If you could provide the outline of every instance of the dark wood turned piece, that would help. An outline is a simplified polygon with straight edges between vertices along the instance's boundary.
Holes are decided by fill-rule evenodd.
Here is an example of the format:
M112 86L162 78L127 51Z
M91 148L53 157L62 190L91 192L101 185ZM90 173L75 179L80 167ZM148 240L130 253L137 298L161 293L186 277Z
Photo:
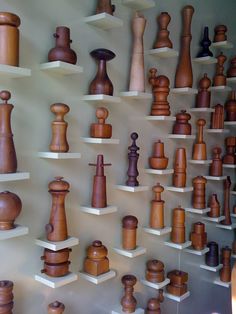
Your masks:
M186 152L185 148L177 148L175 154L174 165L173 184L176 187L185 187L186 185L186 171L187 165Z
M165 227L164 222L164 208L165 200L164 202L161 198L161 194L164 190L164 188L159 184L161 183L157 183L157 185L152 188L152 189L154 193L155 197L151 202L150 221L150 227L156 229L162 229Z
M165 157L164 152L164 143L159 140L160 141L155 142L153 146L153 153L152 157L149 158L149 162L150 168L155 169L160 169L158 170L166 169L168 165L168 162L169 158Z
M97 0L96 14L105 13L112 15L115 10L115 5L112 5L111 0Z
M209 249L210 250L206 253L205 258L206 265L207 265L211 267L215 267L219 265L219 251L218 244L215 242L212 241L208 243L207 246Z
M197 56L197 58L208 57L213 57L213 53L211 52L209 48L211 44L211 40L209 38L209 30L207 26L204 27L203 37L200 43L201 47L201 49Z
M4 280L0 281L0 313L7 314L12 314L13 304L14 295L13 294L13 289L14 285L12 281L7 280Z
M224 282L231 282L231 263L230 258L231 260L231 254L232 250L228 247L227 246L223 248L222 249L222 261L223 267L220 271L220 280Z
M111 124L106 124L105 122L109 114L109 112L106 108L102 107L100 107L96 109L96 116L99 122L91 124L90 131L90 136L94 138L111 138L112 136L112 128Z
M198 176L194 178L192 182L193 182L193 189L194 187L193 194L192 202L193 204L193 208L198 209L205 209L206 207L206 186L207 180L205 177L201 176Z
M21 200L17 195L13 193L8 191L5 191L0 193L0 230L4 231L5 230L9 230L15 228L14 221L15 223L16 218L20 215L22 208L22 204Z
M225 218L222 222L221 220L221 224L226 225L230 225L232 224L230 212L230 192L231 182L230 175L229 177L228 175L226 180L224 180L224 201L223 214L225 217Z
M96 239L87 249L87 256L84 262L84 271L89 274L93 276L98 276L105 273L109 271L109 259L107 258L108 252L107 248L103 245L101 241L97 240Z
M140 148L136 145L136 141L138 138L138 134L134 132L132 133L131 134L132 143L128 148L129 151L128 156L128 161L129 163L127 173L128 178L126 182L126 185L129 186L139 186L139 182L138 182L137 178L139 174L138 169L138 162L139 156L138 151Z
M65 305L62 303L58 301L56 301L48 305L48 314L61 314L63 313L65 309Z
M236 95L235 91L232 91L229 98L225 104L224 107L226 113L226 117L225 121L236 121Z
M166 288L167 292L171 294L176 296L180 296L186 293L187 291L187 285L188 277L188 273L178 270L173 270L167 274L167 276L170 280L170 284L168 284Z
M234 240L232 244L232 252L234 256L236 253L236 240Z
M214 42L219 42L228 40L227 39L226 33L227 31L227 26L223 25L217 25L214 29L215 34L214 35Z
M138 225L138 219L134 216L129 215L122 218L122 245L123 249L128 250L132 250L136 249L136 236Z
M47 275L51 277L61 277L65 276L69 273L69 269L70 261L66 261L68 262L60 263L54 263L56 264L48 263L44 262L44 269L41 270L41 273L45 273Z
M145 314L161 314L161 310L160 303L162 303L164 300L163 290L161 289L159 290L158 291L158 296L156 298L152 298L148 300L147 307Z
M173 211L172 226L171 237L171 241L178 244L184 243L186 241L185 234L185 210L179 206L178 208L174 208Z
M223 172L223 166L221 157L221 153L222 151L220 147L214 147L212 151L213 153L213 158L212 162L210 166L210 173L209 171L210 176L222 176Z
M235 153L236 147L236 137L230 136L225 139L226 153L223 158L223 164L236 164L236 157Z
M210 107L211 97L211 92L209 89L209 88L211 85L211 81L208 77L206 73L205 73L203 77L200 79L198 87L198 93L196 96L196 108L208 108Z
M193 224L193 230L191 233L190 240L191 238L193 248L196 250L203 250L207 243L207 234L205 231L205 224L201 223L202 222L198 222Z
M191 115L187 113L186 114L186 110L181 110L181 112L177 114L176 115L176 122L174 123L173 130L173 134L180 134L187 135L191 135L191 125L188 121L191 119Z
M196 143L194 144L193 151L193 160L207 160L207 151L206 144L203 139L203 129L206 124L206 120L204 119L198 119L197 121L197 125L198 131Z
M221 54L217 56L216 72L214 77L213 80L213 86L225 86L226 84L226 77L223 72L224 72L224 64L227 59L227 58L221 51Z
M214 111L211 116L211 129L224 129L224 106L218 104L212 108L216 111Z
M164 266L163 262L162 262L158 260L149 260L146 265L147 266L146 273L146 280L155 283L159 283L164 281L165 279Z
M67 262L69 259L69 255L72 250L70 248L66 248L58 251L53 251L49 249L44 249L44 254L45 255L41 256L41 260L43 260L47 263L50 263L55 264Z
M217 198L217 194L212 194L210 198L209 205L210 209L211 208L210 212L207 213L208 216L214 218L220 217L220 204Z
M230 62L230 64L229 68L227 72L227 77L235 77L236 75L236 57L233 57Z
M166 12L162 12L157 18L158 26L158 32L155 44L154 45L154 49L166 47L171 48L173 48L173 45L169 37L169 33L170 33L167 28L171 20L171 19L170 15Z
M135 276L133 275L124 275L121 280L123 285L124 285L124 295L121 300L122 311L126 313L131 313L135 312L137 302L134 296L133 297L134 287L135 283L136 285L137 280Z

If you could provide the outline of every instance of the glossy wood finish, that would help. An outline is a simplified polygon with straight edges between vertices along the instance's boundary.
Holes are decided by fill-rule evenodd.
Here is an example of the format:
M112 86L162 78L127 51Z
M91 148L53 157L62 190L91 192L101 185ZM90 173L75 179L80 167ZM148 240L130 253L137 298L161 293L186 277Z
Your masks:
M8 191L5 191L0 193L0 230L9 230L15 228L14 222L15 220L19 215L22 209L22 204L21 200L17 195L13 193Z
M152 298L148 300L147 307L146 311L145 309L145 314L161 314L161 308L160 303L164 302L164 298L163 291L164 290L160 289L158 290L158 294L156 298Z
M0 313L3 314L12 314L13 304L14 306L13 299L14 299L13 290L14 285L12 281L7 280L3 280L1 281L0 282Z
M156 49L165 47L172 48L173 48L173 45L169 37L169 33L170 33L167 28L171 20L171 16L166 12L161 12L161 14L157 17L158 27L158 32L157 36L156 41L153 48Z
M226 153L223 157L223 164L229 164L233 165L236 164L236 154L235 156L236 148L236 137L232 136L225 138Z
M193 230L191 233L190 240L191 238L192 243L192 247L196 250L203 250L207 243L207 234L205 231L205 224L204 224L200 222L197 222L193 224Z
M172 224L171 241L178 244L184 243L186 241L185 234L185 212L183 208L179 207L173 209Z
M223 167L221 155L222 149L219 147L214 147L212 151L213 155L212 162L210 166L210 173L209 171L210 176L222 176L223 174Z
M223 214L225 217L225 218L221 223L221 224L226 225L230 225L232 224L230 212L230 192L231 182L230 175L229 177L228 175L226 180L224 180L224 201Z
M137 280L135 276L133 275L128 275L130 274L123 276L121 280L123 285L124 285L124 293L125 293L121 300L122 311L126 313L131 313L135 312L137 301L133 295L134 289L134 285L136 284Z
M197 56L197 58L208 57L213 57L213 53L211 52L209 48L211 44L211 40L209 38L209 30L207 26L204 27L203 37L200 43L201 47L202 47L200 51Z
M159 140L153 144L153 153L151 157L149 159L149 164L150 168L155 169L160 169L158 170L166 169L168 165L168 160L170 159L166 157L164 153L164 143Z
M154 193L155 197L151 202L150 221L150 227L154 229L162 229L165 227L164 222L164 207L165 201L161 200L161 194L164 190L164 188L158 183L152 188L152 190Z
M56 301L54 302L49 304L48 307L48 314L63 314L63 313L65 309L65 305L62 303L58 301Z
M136 249L137 246L136 241L137 236L138 220L135 216L128 215L128 216L123 217L122 222L122 248L126 250L132 250Z
M203 129L206 124L206 120L204 119L198 119L197 121L197 125L198 131L196 143L194 144L193 151L193 157L192 155L193 160L207 160L207 151L206 144L203 139Z
M42 257L41 255L41 260L43 260L47 263L56 264L67 262L69 259L69 255L72 250L70 248L66 248L58 251L53 251L49 249L44 249L44 253Z
M128 156L128 161L129 163L127 173L128 178L126 182L126 185L129 186L139 186L139 182L138 182L137 178L139 174L138 169L138 162L139 156L138 151L140 148L136 145L136 141L138 138L138 134L134 132L132 132L130 138L131 136L132 143L128 148L129 151Z
M212 194L210 197L209 204L208 204L211 210L206 214L210 217L215 218L220 217L220 204L217 198L217 194Z
M193 188L194 188L193 192L193 196L192 200L193 208L200 209L205 209L206 207L206 187L207 179L206 179L202 176L198 176L194 178L193 179Z
M115 5L112 5L112 4L111 0L97 0L96 14L105 13L112 15L113 15L113 14L115 10Z
M227 26L223 25L217 25L214 29L214 42L219 42L226 41L227 39L226 33L227 31Z
M189 122L190 118L191 120L191 115L186 112L186 110L181 110L179 114L178 112L176 115L176 122L174 123L173 130L173 134L180 134L187 135L191 135L191 131L192 131L191 125Z
M205 256L205 261L206 265L211 267L215 267L219 265L219 251L218 244L216 242L212 241L208 243L207 246L209 249Z
M216 86L225 86L226 84L226 77L223 72L224 72L224 64L227 58L221 51L221 54L217 56L216 72L215 75L213 79L213 85Z
M84 262L84 271L89 274L93 276L98 276L105 273L109 271L109 261L107 257L108 253L108 252L107 248L103 245L101 241L97 240L96 239L87 249L87 256Z
M145 275L146 280L155 283L159 283L164 281L165 279L164 266L163 262L162 262L158 260L149 260L146 264L146 277Z
M173 184L174 187L185 187L186 185L186 171L187 165L186 152L185 148L177 148L175 154L174 165Z
M220 271L220 280L224 282L231 282L231 263L230 258L231 260L231 254L232 250L228 247L227 246L223 248L222 249L222 261L223 267Z
M106 124L105 122L108 117L109 113L109 111L104 107L100 107L96 109L96 116L99 122L91 124L90 131L90 136L94 138L111 138L112 136L112 128L111 124Z
M226 102L224 106L225 111L226 113L226 117L225 121L236 121L236 92L234 91L232 91L229 98Z
M224 107L222 105L218 104L217 105L213 107L215 111L212 113L211 118L211 128L214 129L224 129Z
M206 72L203 77L200 80L198 84L198 93L196 96L196 108L208 108L210 107L211 99L211 92L209 89L209 88L211 85L211 81L208 77Z
M51 264L53 263L48 263L44 262L44 267L41 271L41 273L45 273L47 275L51 277L62 277L68 274L69 273L69 269L70 261L66 261L68 262L61 263Z
M227 77L236 77L236 58L235 56L231 59L229 68L227 72Z
M178 270L173 270L167 274L167 276L170 280L170 284L168 284L166 288L167 292L171 294L176 296L180 296L186 293L187 291L187 285L188 277L188 273Z

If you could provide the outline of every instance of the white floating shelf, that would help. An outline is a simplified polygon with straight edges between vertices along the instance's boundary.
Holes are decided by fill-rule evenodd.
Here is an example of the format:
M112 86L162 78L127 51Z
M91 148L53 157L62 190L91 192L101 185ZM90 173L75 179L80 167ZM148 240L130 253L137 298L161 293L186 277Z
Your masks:
M174 169L165 169L161 170L155 169L145 169L145 172L148 174L163 175L173 174L174 173Z
M141 92L137 91L129 91L125 92L121 92L120 94L120 97L131 99L138 100L144 99L142 100L152 99L152 94L150 93Z
M200 214L202 215L208 213L206 212L210 212L211 208L198 209L194 208L185 208L185 211L188 212L196 214Z
M236 218L236 214L232 213L229 215L233 218Z
M93 144L119 144L120 142L120 140L119 139L105 138L95 138L85 137L81 137L81 139L84 143Z
M230 194L232 195L236 195L236 191L231 191Z
M0 233L0 240L4 240L8 239L25 235L29 233L29 231L28 227L23 226L19 225L16 224L14 229L6 230L1 230Z
M223 168L235 169L236 168L236 164L223 164Z
M236 77L229 77L226 79L228 83L235 83L236 81Z
M214 267L206 265L207 264L202 264L201 263L200 268L203 269L213 272L218 272L223 266L223 264L219 264L219 265Z
M213 64L217 63L217 59L213 57L209 56L205 56L207 57L202 57L194 58L193 61L194 62L201 64L205 64L203 65L209 64Z
M172 88L171 87L170 92L176 94L193 95L198 93L198 89L186 87L182 87L184 88Z
M192 242L191 241L187 241L184 243L180 244L174 243L170 241L167 241L163 243L166 244L164 245L180 250L182 250L186 248L191 246L192 244Z
M217 92L228 92L232 90L232 89L231 87L222 85L223 86L213 86L209 88L210 91Z
M212 162L212 160L196 160L190 159L192 160L188 160L188 163L192 164L207 165L211 164Z
M224 125L227 126L236 126L236 121L224 121Z
M172 139L184 139L188 140L191 139L191 140L196 138L196 135L190 135L174 134L168 134L167 138Z
M31 76L31 69L18 67L14 66L7 65L3 64L0 64L0 77L13 78L18 78L27 77Z
M84 95L82 98L83 102L84 101L95 103L119 103L121 102L121 98L119 97L113 96L102 94L98 94L94 95Z
M206 129L205 131L208 133L228 133L231 131L227 129Z
M172 229L171 227L165 227L162 229L156 229L148 227L143 227L143 230L147 233L159 236L165 235L171 233Z
M94 276L84 272L79 272L80 277L81 277L86 280L97 285L109 280L115 277L116 276L116 272L114 270L110 270L110 271L105 273L98 276Z
M83 67L73 64L65 62L59 61L51 61L53 62L49 62L41 64L40 65L40 70L45 71L49 73L64 75L68 75L82 73L83 71Z
M231 282L224 282L220 280L220 277L216 278L213 282L215 284L223 287L230 288L231 284Z
M125 250L121 248L114 248L114 251L119 254L125 256L125 257L134 258L138 256L146 254L146 248L141 247L137 246L137 248L133 250Z
M155 7L155 1L151 0L123 0L123 5L125 5L133 9L139 10L148 9L154 7Z
M78 278L77 274L73 273L69 273L68 275L61 277L50 277L45 274L36 274L35 276L35 280L42 283L47 286L51 287L52 288L58 288L73 282L77 280Z
M170 191L182 193L191 192L193 191L193 187L188 187L180 188L172 186L164 186L164 189L168 191Z
M164 294L163 294L165 298L170 299L177 302L181 302L190 296L190 291L187 291L186 293L181 296L177 296L164 292Z
M79 239L74 237L69 237L68 239L64 241L60 241L56 242L49 241L46 239L45 238L41 239L37 239L35 240L35 244L41 247L43 247L51 250L56 251L66 248L78 245L79 243Z
M176 117L170 116L145 116L145 120L154 121L176 121Z
M38 152L37 156L41 158L52 159L80 159L81 157L81 153L71 153L69 152L65 153L49 152Z
M114 310L112 310L111 314L127 314L127 312L123 312L122 309L122 307L121 306L117 306ZM138 308L131 314L143 314L145 313L143 309L139 308Z
M123 21L120 19L116 17L106 13L100 13L98 14L97 14L90 16L84 18L84 22L91 25L104 30L113 29L111 28L119 27L123 26Z
M225 218L225 216L216 217L212 217L204 216L203 219L209 222L218 223L224 220Z
M230 225L216 224L216 227L219 228L227 230L232 230L236 229L236 223L233 223Z
M196 250L192 248L190 248L184 249L184 253L185 252L196 255L201 256L205 255L208 251L209 253L209 248L207 247L202 250Z
M26 172L15 172L17 173L1 174L0 175L0 182L15 181L21 180L25 180L30 178L30 173Z
M218 42L212 42L211 46L213 47L220 48L230 49L234 47L233 43L232 43L228 41L222 41Z
M168 278L167 278L162 282L158 283L154 283L147 280L143 279L140 280L143 285L159 290L157 289L161 289L170 283L170 279Z
M207 180L218 181L222 181L227 179L227 176L204 176Z
M216 111L212 108L190 108L189 111L195 113L210 113Z
M103 215L113 213L117 211L117 206L108 205L107 207L103 208L96 208L88 206L81 206L80 209L83 213L84 212L90 214L96 215L100 216L98 215Z
M152 49L146 52L149 53L147 54L158 56L156 57L165 58L169 58L178 57L179 54L180 53L172 48L164 47L162 48Z
M135 186L135 187L123 185L115 185L116 189L128 192L141 192L150 190L150 187L148 186Z

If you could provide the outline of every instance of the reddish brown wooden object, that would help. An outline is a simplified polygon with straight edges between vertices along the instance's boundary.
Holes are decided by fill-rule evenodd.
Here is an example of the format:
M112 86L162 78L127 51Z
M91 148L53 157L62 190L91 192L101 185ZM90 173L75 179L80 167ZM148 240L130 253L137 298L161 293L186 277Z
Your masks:
M97 3L96 14L105 13L112 15L115 10L115 5L112 5L111 0L97 0Z
M162 262L158 260L149 260L146 265L147 269L146 270L146 280L155 283L159 283L164 281L165 279L164 266L163 262Z
M91 124L90 131L90 136L94 138L111 138L112 136L112 128L111 124L106 124L105 122L108 117L109 113L109 112L106 108L102 107L100 107L96 109L96 116L99 122Z
M124 285L124 293L125 293L121 300L122 311L126 313L131 313L135 312L137 302L134 296L133 297L134 287L135 283L136 285L137 280L135 276L133 275L124 275L121 280L123 285Z
M173 270L167 274L167 276L170 280L170 284L168 284L166 288L168 293L169 293L176 296L180 296L186 293L187 291L187 285L188 277L188 273L178 270Z
M226 113L226 117L225 121L236 121L236 95L235 91L232 91L229 98L225 104L224 106Z
M220 217L220 204L217 198L217 194L212 194L210 198L209 205L210 209L211 208L210 212L207 213L208 216L214 218Z
M159 140L153 144L153 153L152 157L149 158L149 162L150 168L155 169L166 169L168 165L168 162L169 158L165 157L164 152L164 143Z
M215 267L219 265L219 250L218 245L217 243L212 241L207 244L207 246L209 249L209 250L206 254L205 259L206 265L210 266L211 267Z
M234 256L236 253L236 240L234 240L232 244L232 252Z
M203 250L207 243L207 234L205 231L205 224L200 222L198 222L193 224L193 230L191 233L190 240L191 238L193 248L196 250Z
M221 51L221 54L217 56L216 73L213 79L213 85L216 86L225 86L226 84L226 77L223 72L224 72L224 64L227 58Z
M210 173L209 171L210 176L222 176L223 172L223 166L221 157L221 153L222 151L220 147L214 147L212 151L213 153L213 158L212 162L210 166Z
M227 39L226 33L227 31L227 26L223 25L217 25L214 30L215 34L214 35L214 42L219 42L228 40Z
M221 224L226 225L230 225L232 224L230 212L230 190L231 184L230 175L229 177L228 175L226 180L224 180L224 203L223 214L225 217L225 218L221 223Z
M218 104L217 105L213 107L215 111L212 113L211 118L211 128L214 129L223 129L224 127L224 107L222 105Z
M87 252L87 256L84 263L84 271L89 274L93 276L98 276L109 271L109 260L107 257L108 252L107 248L103 245L101 241L97 240L92 243L92 245L88 247Z
M187 135L191 135L191 125L188 121L191 119L191 115L187 113L186 114L186 110L181 110L181 112L177 114L176 115L176 121L174 124L173 130L173 134L180 134Z
M41 260L43 260L47 263L56 264L67 262L69 259L69 255L72 250L73 249L67 248L57 251L53 251L49 249L44 249L44 253L42 257L41 255Z
M125 216L122 220L122 245L123 249L128 250L132 250L136 249L136 240L137 234L136 236L138 224L138 220L135 216L127 215L129 216Z
M226 151L226 153L223 158L223 164L236 164L236 157L235 153L236 145L236 137L230 136L225 139Z
M0 281L0 313L3 314L10 314L14 313L12 311L14 305L13 298L14 300L13 289L14 285L12 281L5 280L1 280L3 281Z
M236 57L233 57L230 62L230 66L227 72L227 77L235 77L236 75Z
M0 193L0 230L7 230L15 228L14 222L17 217L18 217L22 209L22 203L20 198L15 194L8 191L5 191Z
M149 299L147 304L147 308L145 312L145 314L161 314L161 309L160 302L161 304L164 300L163 290L161 288L159 291L158 289L158 294L157 298L153 298Z
M206 124L206 120L204 119L198 119L197 122L198 132L197 136L197 140L193 148L193 160L207 160L207 153L206 144L203 139L203 129Z
M58 301L56 301L48 305L48 314L61 314L63 313L65 309L65 305L62 303Z
M193 208L200 209L205 209L206 207L206 187L207 179L202 176L198 176L194 178L193 179L193 189L194 187L193 194L193 198L192 203L193 201Z
M224 282L230 282L231 280L231 264L230 260L231 258L231 254L232 250L228 247L227 246L223 248L222 249L222 261L223 267L220 271L220 280Z
M184 243L186 241L185 238L185 213L184 209L179 206L178 208L173 209L172 229L171 236L171 241L178 244Z
M125 185L134 187L135 186L139 186L139 182L138 182L137 178L139 174L138 169L138 161L139 157L138 150L141 149L137 146L136 141L138 139L138 135L136 132L132 132L130 138L131 136L132 143L128 148L129 151L128 156L128 163L129 161L127 173L128 178Z
M165 227L164 222L164 208L165 200L164 202L161 198L161 194L164 190L164 188L159 184L161 183L157 183L157 185L152 188L152 189L154 193L155 197L151 202L150 222L150 227L156 229L162 229Z
M44 262L44 267L41 271L41 273L45 273L47 275L51 277L62 277L68 274L69 273L69 269L70 261L66 261L68 262L61 263L51 264L53 263L48 263Z
M198 93L196 97L196 107L199 108L208 108L210 107L211 95L209 88L211 84L211 80L208 78L206 73L205 73L203 78L201 78L199 82Z
M173 46L172 42L169 37L169 33L170 33L167 28L171 20L171 19L170 15L166 12L161 12L161 13L157 18L158 25L159 27L157 36L156 41L154 45L154 49L166 47L171 48L173 48Z
M186 173L187 163L186 156L186 152L185 148L177 148L176 150L174 164L173 184L176 187L185 187L186 185Z

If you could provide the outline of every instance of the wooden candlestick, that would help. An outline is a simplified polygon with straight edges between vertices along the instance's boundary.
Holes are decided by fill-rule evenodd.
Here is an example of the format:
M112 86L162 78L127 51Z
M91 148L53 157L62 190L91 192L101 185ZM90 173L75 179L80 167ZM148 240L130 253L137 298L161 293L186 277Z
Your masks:
M232 251L229 247L225 246L227 247L222 248L222 261L223 267L220 271L220 280L224 282L230 282L231 280L231 260L230 262L231 256L231 251Z
M8 191L5 191L0 193L0 230L7 230L14 229L16 226L14 224L15 219L18 217L22 209L22 203L20 198L15 194Z
M216 111L214 111L211 116L211 128L214 129L224 129L224 107L222 105L218 104L212 108Z
M230 212L230 190L231 184L230 175L229 177L228 175L226 180L224 180L224 203L223 214L225 217L225 218L222 222L221 220L221 224L226 225L230 225L232 224Z
M210 166L210 173L209 171L210 176L222 176L223 172L223 166L221 157L221 153L222 151L220 147L214 147L212 151L213 153L213 158L212 162Z
M164 188L159 184L161 183L157 183L157 185L152 188L154 189L152 189L155 195L155 199L151 201L150 223L150 227L156 229L162 229L165 227L164 222L164 207L165 201L161 200L161 194L164 190Z
M192 203L193 201L193 208L200 209L205 209L206 207L206 187L207 179L202 176L198 176L194 178L193 179L193 189L194 187L193 194L193 198Z
M137 178L139 174L137 165L138 165L139 154L137 152L140 148L136 145L136 141L138 137L138 134L134 132L131 135L132 142L131 146L128 147L129 151L128 156L128 161L129 163L127 172L128 178L126 182L126 185L129 186L139 186L139 182L138 182Z
M169 37L169 33L170 33L167 28L171 20L171 19L170 15L166 12L161 12L161 14L157 17L158 27L158 32L157 36L156 41L153 48L155 49L160 48L168 47L169 48L173 48L173 46L172 42Z
M97 240L96 239L87 249L87 256L84 262L84 271L89 274L93 276L98 276L105 273L109 271L109 261L107 257L108 252L107 248L103 245L101 241Z
M14 285L12 281L7 280L3 280L1 281L0 282L0 313L5 314L13 314L12 310L14 305L13 298L14 300L13 289Z
M219 251L218 244L215 242L212 241L208 243L207 246L209 249L205 256L205 261L206 265L210 266L211 267L215 267L219 265Z
M208 108L210 107L211 97L211 91L209 90L210 84L211 86L211 81L208 77L206 73L205 73L203 77L200 79L198 89L198 93L196 96L196 108Z
M105 13L112 15L115 10L115 5L112 5L111 0L97 0L96 14Z
M163 262L162 262L158 260L149 260L146 265L147 269L146 270L146 280L155 283L159 283L164 281L165 279L164 266Z
M191 233L190 240L191 238L192 243L192 247L196 250L203 250L205 246L207 243L207 234L205 231L205 224L201 223L202 222L198 222L193 224L193 230Z
M164 300L163 290L161 289L159 289L157 298L153 298L149 299L147 304L147 308L145 312L145 314L161 314L161 310L160 303L162 303Z
M168 165L168 162L169 158L165 157L164 152L164 143L159 140L153 144L153 153L152 157L149 158L149 164L150 168L155 169L166 169Z
M230 96L227 102L225 103L224 108L226 112L226 117L225 121L236 121L236 95L235 91L232 91L230 94Z
M230 136L225 139L226 151L226 153L223 158L223 164L236 164L236 157L235 153L236 145L236 137Z
M186 293L187 291L187 285L188 277L188 273L178 270L173 270L167 274L167 276L170 280L170 284L168 284L166 288L167 292L171 294L176 296L180 296Z
M187 165L186 152L185 148L177 148L176 150L174 164L173 184L176 187L185 187L186 185L186 171Z
M209 38L209 30L207 26L205 26L204 29L203 37L200 43L201 47L202 47L200 52L198 53L197 58L208 57L213 57L213 53L211 52L209 48L211 44L211 40Z
M211 208L210 212L207 213L208 216L214 218L220 217L220 204L217 198L217 194L212 194L210 198L209 204L210 210Z
M178 208L173 209L172 229L171 236L171 240L172 242L180 244L185 242L185 213L184 209L179 206Z
M48 314L61 314L63 313L65 309L65 305L62 303L58 301L56 301L48 305Z
M124 293L125 293L121 300L122 310L123 312L127 313L131 313L135 312L137 302L134 296L133 297L134 287L135 283L136 285L137 280L135 276L133 275L124 275L121 280L123 285L124 285Z
M111 138L112 136L112 128L111 124L106 124L105 121L107 118L109 114L109 112L106 108L102 107L100 107L96 109L96 116L99 122L91 124L90 131L90 136L94 138Z
M235 77L236 75L236 58L235 56L231 59L229 68L227 72L227 77Z
M136 243L137 234L138 220L135 216L127 215L129 216L125 216L122 220L122 248L126 250L132 250L136 249L137 246Z
M203 140L203 129L206 124L206 120L204 119L198 119L197 122L198 132L197 136L197 140L193 148L193 160L207 160L207 153L206 144Z
M177 114L176 115L176 122L174 123L173 130L173 134L180 134L187 135L191 135L191 125L188 121L191 119L191 115L187 113L186 114L186 110L181 110L181 112Z
M214 29L215 34L214 35L214 42L219 42L228 40L227 39L226 33L227 31L227 26L223 25L217 25Z
M223 72L224 72L224 66L223 66L227 58L221 51L221 54L217 56L216 73L213 79L213 86L225 86L226 84L226 77Z

